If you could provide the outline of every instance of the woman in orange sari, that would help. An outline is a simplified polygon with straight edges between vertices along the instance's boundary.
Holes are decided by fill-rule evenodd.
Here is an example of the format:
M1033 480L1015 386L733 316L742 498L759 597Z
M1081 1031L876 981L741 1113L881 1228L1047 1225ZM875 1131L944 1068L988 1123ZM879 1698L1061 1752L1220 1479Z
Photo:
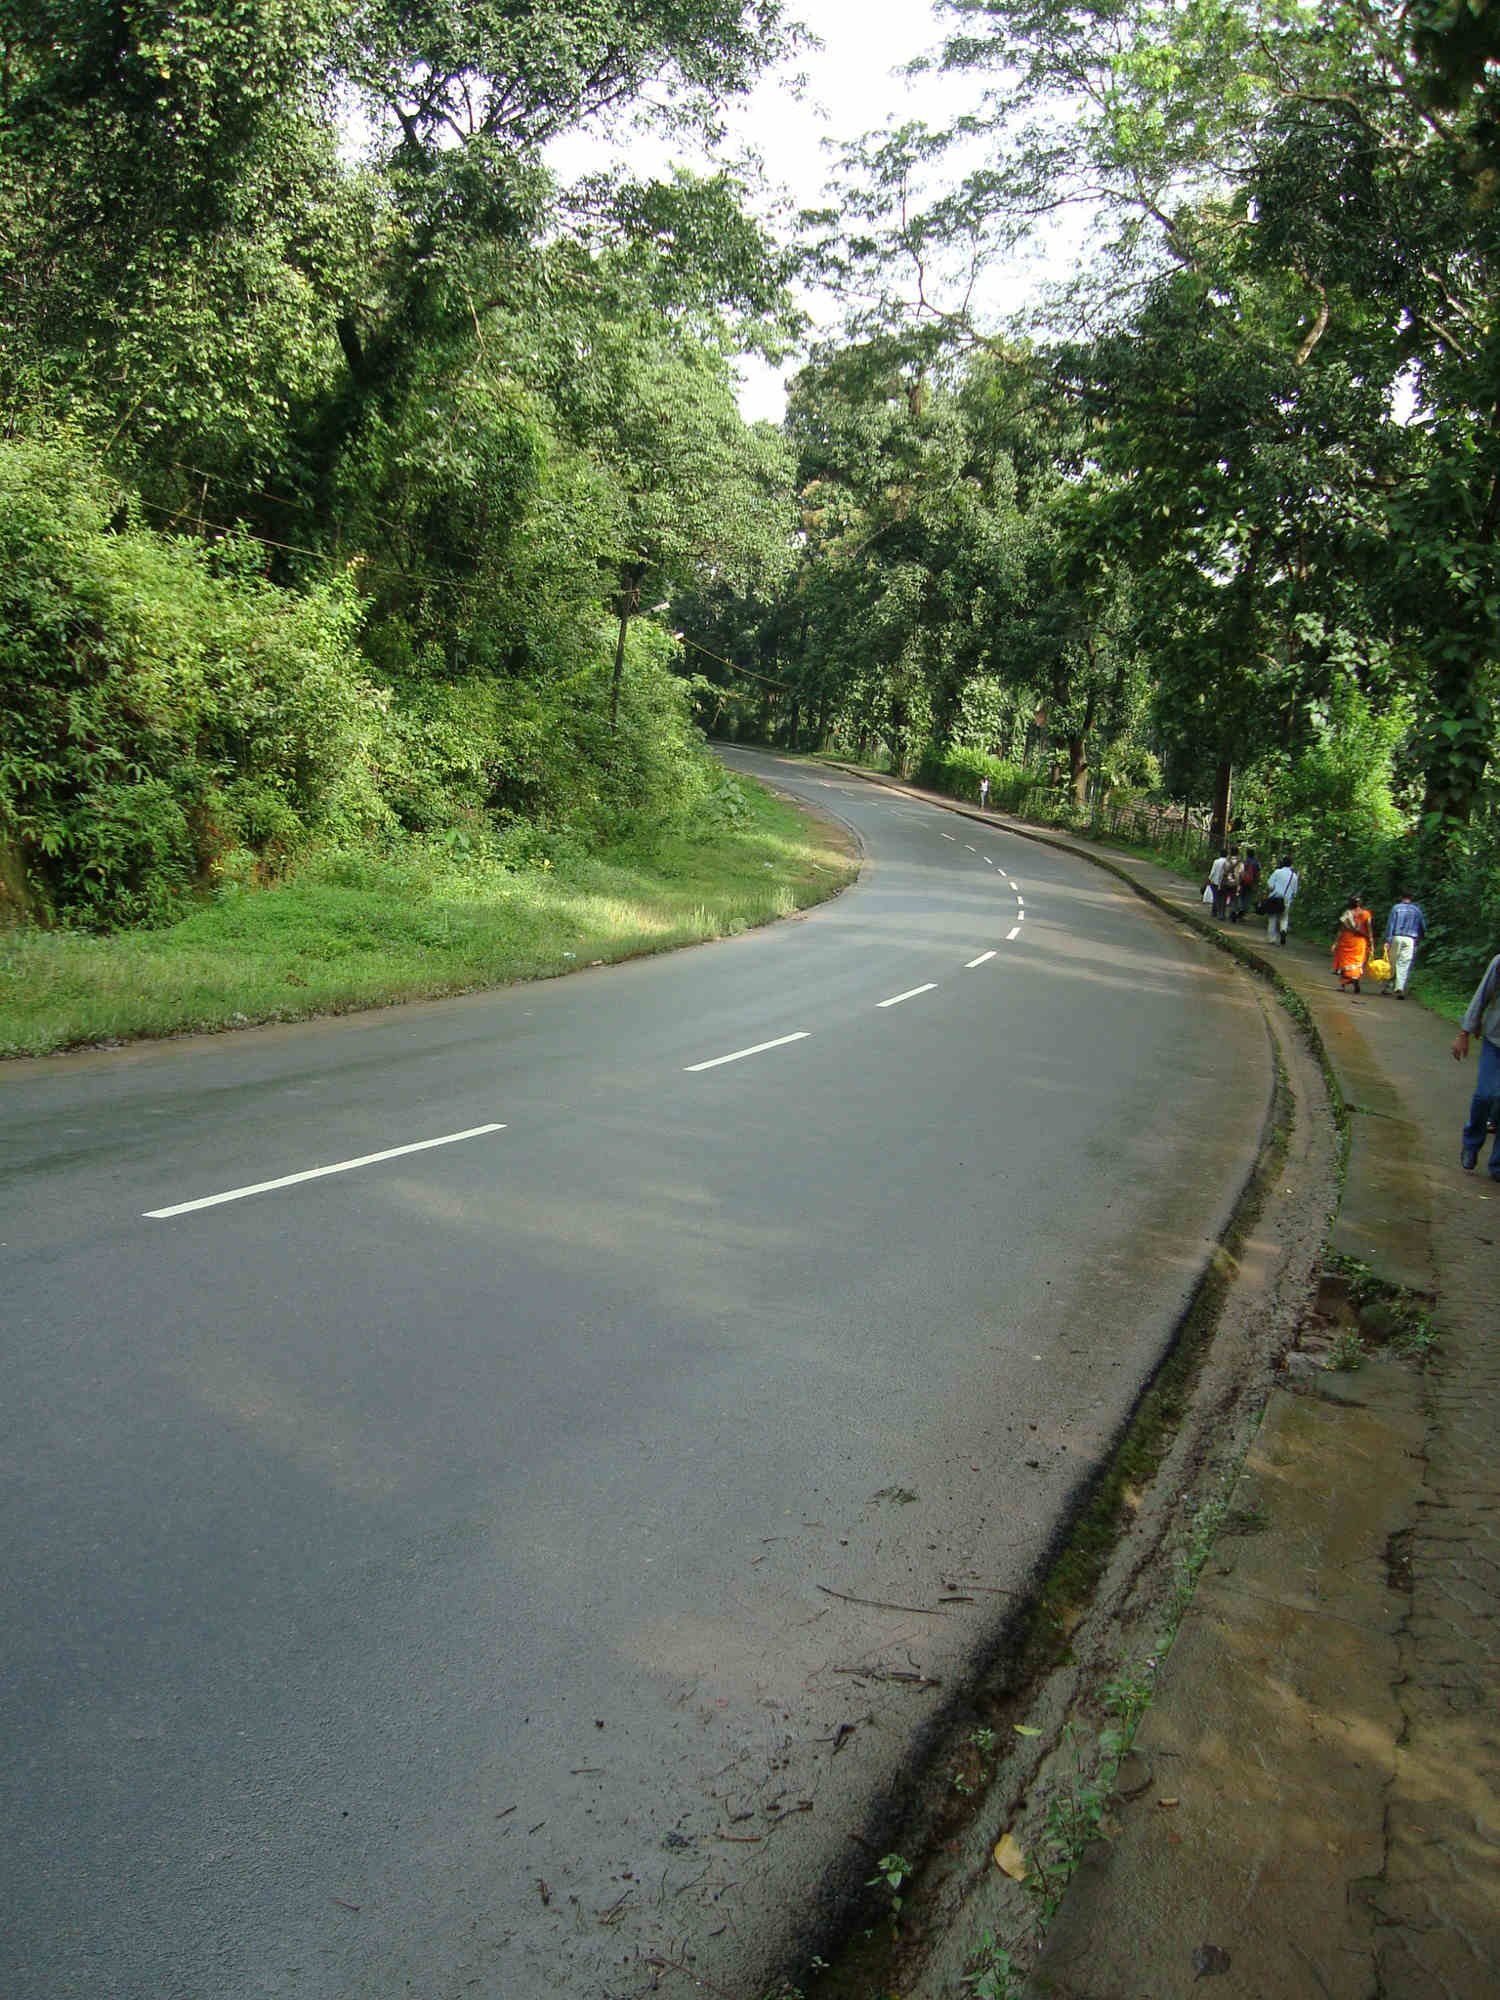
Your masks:
M1333 968L1340 981L1341 991L1351 991L1357 998L1360 992L1360 982L1372 950L1371 912L1363 906L1361 896L1356 892L1348 896L1333 946Z

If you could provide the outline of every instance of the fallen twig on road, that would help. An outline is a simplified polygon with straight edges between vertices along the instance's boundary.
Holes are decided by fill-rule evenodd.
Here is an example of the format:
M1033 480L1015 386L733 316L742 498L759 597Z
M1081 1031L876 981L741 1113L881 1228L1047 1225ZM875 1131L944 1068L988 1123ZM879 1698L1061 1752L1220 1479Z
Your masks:
M836 1666L828 1670L835 1674L860 1678L876 1682L891 1682L922 1687L938 1688L943 1684L941 1678L928 1676L920 1672L864 1666Z
M929 1607L920 1607L884 1600L875 1600L842 1592L817 1583L815 1588L822 1593L837 1599L859 1605L927 1616L946 1616L942 1611Z

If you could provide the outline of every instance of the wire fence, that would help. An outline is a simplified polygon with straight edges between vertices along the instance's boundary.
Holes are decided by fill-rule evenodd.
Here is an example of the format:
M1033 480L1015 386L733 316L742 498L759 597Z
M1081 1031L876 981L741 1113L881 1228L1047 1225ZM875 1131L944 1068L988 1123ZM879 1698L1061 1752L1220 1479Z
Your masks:
M1071 830L1081 835L1145 847L1175 860L1207 866L1211 817L1207 807L1158 803L1140 799L1112 800L1101 791L1093 795L1086 810L1080 812L1072 801L1062 795L1046 774L1027 775L996 785L989 798L994 809Z

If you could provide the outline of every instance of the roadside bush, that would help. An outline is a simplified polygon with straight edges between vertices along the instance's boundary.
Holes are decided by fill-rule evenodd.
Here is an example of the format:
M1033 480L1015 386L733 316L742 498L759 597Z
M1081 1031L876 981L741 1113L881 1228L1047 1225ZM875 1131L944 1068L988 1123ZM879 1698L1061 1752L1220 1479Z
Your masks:
M385 714L385 699L364 678L353 640L359 611L350 593L338 587L293 594L272 588L255 573L256 553L228 543L213 549L139 528L120 492L83 453L62 442L0 443L0 833L19 854L33 905L56 920L97 925L168 920L229 850L250 849L273 871L313 839L356 836L384 816L368 754Z
M1466 999L1491 957L1500 951L1500 797L1490 797L1486 816L1450 852L1450 866L1426 889L1419 871L1413 885L1422 901L1433 933L1422 955L1426 964Z
M1021 810L1020 798L1039 789L1040 779L1012 761L996 758L976 748L953 746L940 750L931 744L923 751L914 774L916 783L954 796L977 801L981 779L987 775L991 782L991 799L998 809Z

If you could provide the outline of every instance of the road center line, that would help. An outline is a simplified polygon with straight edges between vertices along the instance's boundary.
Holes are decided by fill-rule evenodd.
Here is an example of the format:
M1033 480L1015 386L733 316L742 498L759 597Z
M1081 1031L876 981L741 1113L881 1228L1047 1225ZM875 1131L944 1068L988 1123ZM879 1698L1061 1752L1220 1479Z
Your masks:
M685 1073L696 1073L741 1060L757 1054L808 1038L809 1031L799 1031L739 1050L716 1058L685 1066Z
M977 853L977 850L972 846L966 843L965 842L966 851L973 853Z
M986 865L994 866L992 858L987 855L982 857L985 861Z
M940 837L947 839L951 841L955 841L956 837L946 832L941 832Z
M230 1202L429 1149L457 1143L507 1129L503 1124L491 1123L440 1137L416 1142L284 1176L146 1212L143 1219L164 1219Z
M1016 926L1007 933L1006 941L1012 941L1020 935L1020 927Z
M977 957L967 962L964 969L973 969L995 958L997 954L994 950L988 950Z
M888 1008L929 991L935 990L936 982L929 982L886 999L876 1004L880 1008Z
M1017 899L1018 907L1024 908L1024 897L1017 892Z

